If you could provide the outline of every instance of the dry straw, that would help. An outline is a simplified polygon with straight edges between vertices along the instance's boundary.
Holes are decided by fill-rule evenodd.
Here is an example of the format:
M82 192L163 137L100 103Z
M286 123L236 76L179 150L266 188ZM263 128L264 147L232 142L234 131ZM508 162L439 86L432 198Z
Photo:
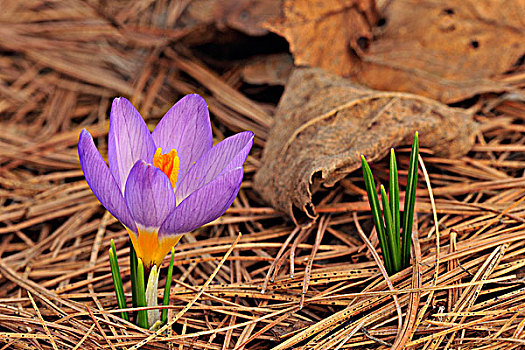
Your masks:
M235 70L224 76L193 57L191 49L182 42L175 46L171 42L187 34L187 30L170 28L179 11L163 1L152 7L145 1L136 1L136 11L126 11L113 23L89 1L55 1L51 10L39 11L39 0L2 8L2 16L13 23L1 27L0 46L6 54L0 58L0 341L1 349L128 349L145 343L144 349L289 349L295 347L347 349L406 347L433 349L517 349L525 347L524 279L525 245L524 115L525 103L500 99L487 110L479 102L477 119L481 127L474 150L462 159L440 159L423 149L421 153L428 172L429 187L420 175L416 205L418 234L413 241L416 263L385 280L376 261L358 234L357 221L368 236L371 220L359 170L331 189L317 189L319 225L311 230L295 229L287 218L261 203L250 182L259 165L261 147L254 149L246 164L246 178L236 203L221 219L185 238L178 247L167 322L175 327L162 334L149 332L121 319L114 296L107 254L110 239L114 239L123 276L129 275L127 232L101 208L83 179L76 152L79 131L87 126L103 150L108 126L107 112L111 97L124 94L132 99L153 124L180 95L196 91L205 97L212 112L215 136L251 128L256 133L258 146L263 146L272 122L270 115L275 105L262 105L241 94ZM401 189L408 165L408 150L398 149ZM386 160L372 164L375 177L384 182L388 181ZM377 238L372 234L369 242L378 250ZM428 199L431 187L436 204ZM125 290L130 291L129 280L124 279Z

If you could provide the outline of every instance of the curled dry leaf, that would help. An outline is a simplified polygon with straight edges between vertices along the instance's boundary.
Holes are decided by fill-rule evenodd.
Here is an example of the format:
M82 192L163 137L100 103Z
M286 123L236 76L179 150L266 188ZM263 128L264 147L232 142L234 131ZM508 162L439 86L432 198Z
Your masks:
M468 152L473 143L476 124L472 119L472 115L462 110L451 108L433 100L408 93L374 91L317 68L302 68L294 71L290 77L276 113L275 120L265 147L261 166L254 180L254 186L266 201L292 217L297 224L309 224L316 216L310 187L314 178L319 178L320 182L330 186L361 165L360 155L364 154L372 161L386 155L390 148L410 143L415 131L419 131L421 147L433 148L435 153L448 157L458 157Z
M294 0L284 0L281 5L281 16L269 20L264 26L274 32L285 37L290 44L290 50L294 56L295 64L299 66L303 65L321 67L341 75L348 75L352 72L353 66L360 62L355 54L361 52L367 48L372 37L372 28L378 18L374 0L351 0L329 1Z

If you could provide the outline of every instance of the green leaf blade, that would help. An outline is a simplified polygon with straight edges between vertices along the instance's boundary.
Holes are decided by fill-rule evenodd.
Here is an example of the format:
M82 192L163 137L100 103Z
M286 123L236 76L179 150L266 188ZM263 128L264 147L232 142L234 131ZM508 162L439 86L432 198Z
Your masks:
M394 227L395 228L396 242L400 242L401 237L400 234L400 221L399 198L399 190L398 171L396 158L395 154L394 149L391 149L390 163L389 182L390 205Z
M418 132L416 132L414 138L410 155L409 170L408 169L407 185L404 205L403 228L403 246L402 250L403 260L403 266L409 266L410 262L410 252L411 242L413 223L418 175L418 163L419 147Z
M131 279L132 295L132 305L134 308L137 307L137 285L136 281L137 275L137 259L135 250L131 241L132 240L129 240L130 252L130 275Z
M170 291L172 279L173 270L174 258L175 254L174 247L171 250L171 256L170 263L167 274L163 297L163 306L167 306L169 302ZM168 309L162 309L161 320L164 325L167 321L168 311Z
M393 273L398 273L401 269L401 260L399 242L396 238L395 229L389 202L385 189L382 184L380 189L383 207L383 211L389 248L391 255L391 259L392 263Z
M393 270L391 255L387 242L387 238L385 232L385 228L379 204L378 196L375 188L373 176L370 168L364 156L362 154L362 163L363 175L366 189L374 223L376 228L385 263L385 267L388 273L391 274Z
M146 307L146 296L145 292L144 271L143 261L139 257L137 265L137 307ZM139 310L138 313L138 320L137 325L142 328L148 329L148 325L147 310Z
M116 250L113 239L110 243L109 256L110 264L113 282L118 306L120 309L124 309L127 307L126 302L120 271L117 258ZM127 321L129 321L129 317L127 312L121 312L121 317Z

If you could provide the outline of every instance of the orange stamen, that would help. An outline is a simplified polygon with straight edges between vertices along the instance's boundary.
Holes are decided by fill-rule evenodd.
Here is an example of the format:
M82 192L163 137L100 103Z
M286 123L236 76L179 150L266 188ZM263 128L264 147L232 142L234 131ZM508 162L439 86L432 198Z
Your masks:
M167 175L173 188L175 187L177 180L179 169L179 159L177 155L177 151L173 148L168 154L161 154L162 150L158 147L154 155L153 162L153 166L157 167Z

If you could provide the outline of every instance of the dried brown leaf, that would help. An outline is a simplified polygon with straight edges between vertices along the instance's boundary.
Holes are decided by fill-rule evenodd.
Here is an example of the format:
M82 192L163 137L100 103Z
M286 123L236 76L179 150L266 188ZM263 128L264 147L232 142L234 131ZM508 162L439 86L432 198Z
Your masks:
M343 76L349 75L352 71L354 66L359 64L359 60L355 53L366 49L372 37L372 28L378 17L374 1L364 0L318 1L313 2L308 0L284 0L281 6L282 13L280 17L268 21L264 26L276 33L285 37L290 44L290 50L294 56L295 64L299 66L305 65L323 68Z
M440 103L421 96L404 93L374 91L319 69L298 69L292 73L278 107L275 118L264 152L260 169L254 178L254 186L266 200L276 208L287 213L298 223L311 222L316 216L310 186L316 176L327 186L331 186L350 172L360 167L360 155L364 154L372 161L385 155L391 147L410 143L415 131L419 131L421 146L431 148L443 157L456 157L465 154L471 147L476 126L470 114L462 110L450 108Z
M499 76L515 68L519 63L525 53L525 2L519 1L496 2L491 0L468 1L460 0L434 1L430 0L420 1L416 6L412 0L397 0L390 3L382 13L386 22L378 39L371 44L369 51L362 56L364 62L361 67L355 65L352 73L358 81L376 89L403 91L415 93L440 100L446 103L456 102L483 92L510 90L512 87L498 80Z
M297 65L301 65L324 68L341 76L348 77L375 89L410 92L439 100L446 103L457 102L480 93L513 90L512 82L503 79L506 73L516 70L523 62L525 55L525 3L519 0L506 2L504 6L499 2L488 0L473 1L453 0L440 1L426 0L415 3L410 0L389 1L380 12L383 24L372 30L378 16L373 5L366 1L347 0L338 2L328 1L312 3L306 0L286 0L282 6L283 16L267 23L267 28L283 36L288 40Z
M243 80L251 84L285 85L293 67L293 61L291 56L287 53L280 54L276 54L259 57L257 57L246 64L243 68L242 72Z
M262 25L263 22L275 17L279 14L279 4L280 0L225 0L221 1L211 0L194 0L188 6L181 17L181 24L184 26L194 26L202 24L216 24L219 28L227 26L253 36L266 35L268 31Z

